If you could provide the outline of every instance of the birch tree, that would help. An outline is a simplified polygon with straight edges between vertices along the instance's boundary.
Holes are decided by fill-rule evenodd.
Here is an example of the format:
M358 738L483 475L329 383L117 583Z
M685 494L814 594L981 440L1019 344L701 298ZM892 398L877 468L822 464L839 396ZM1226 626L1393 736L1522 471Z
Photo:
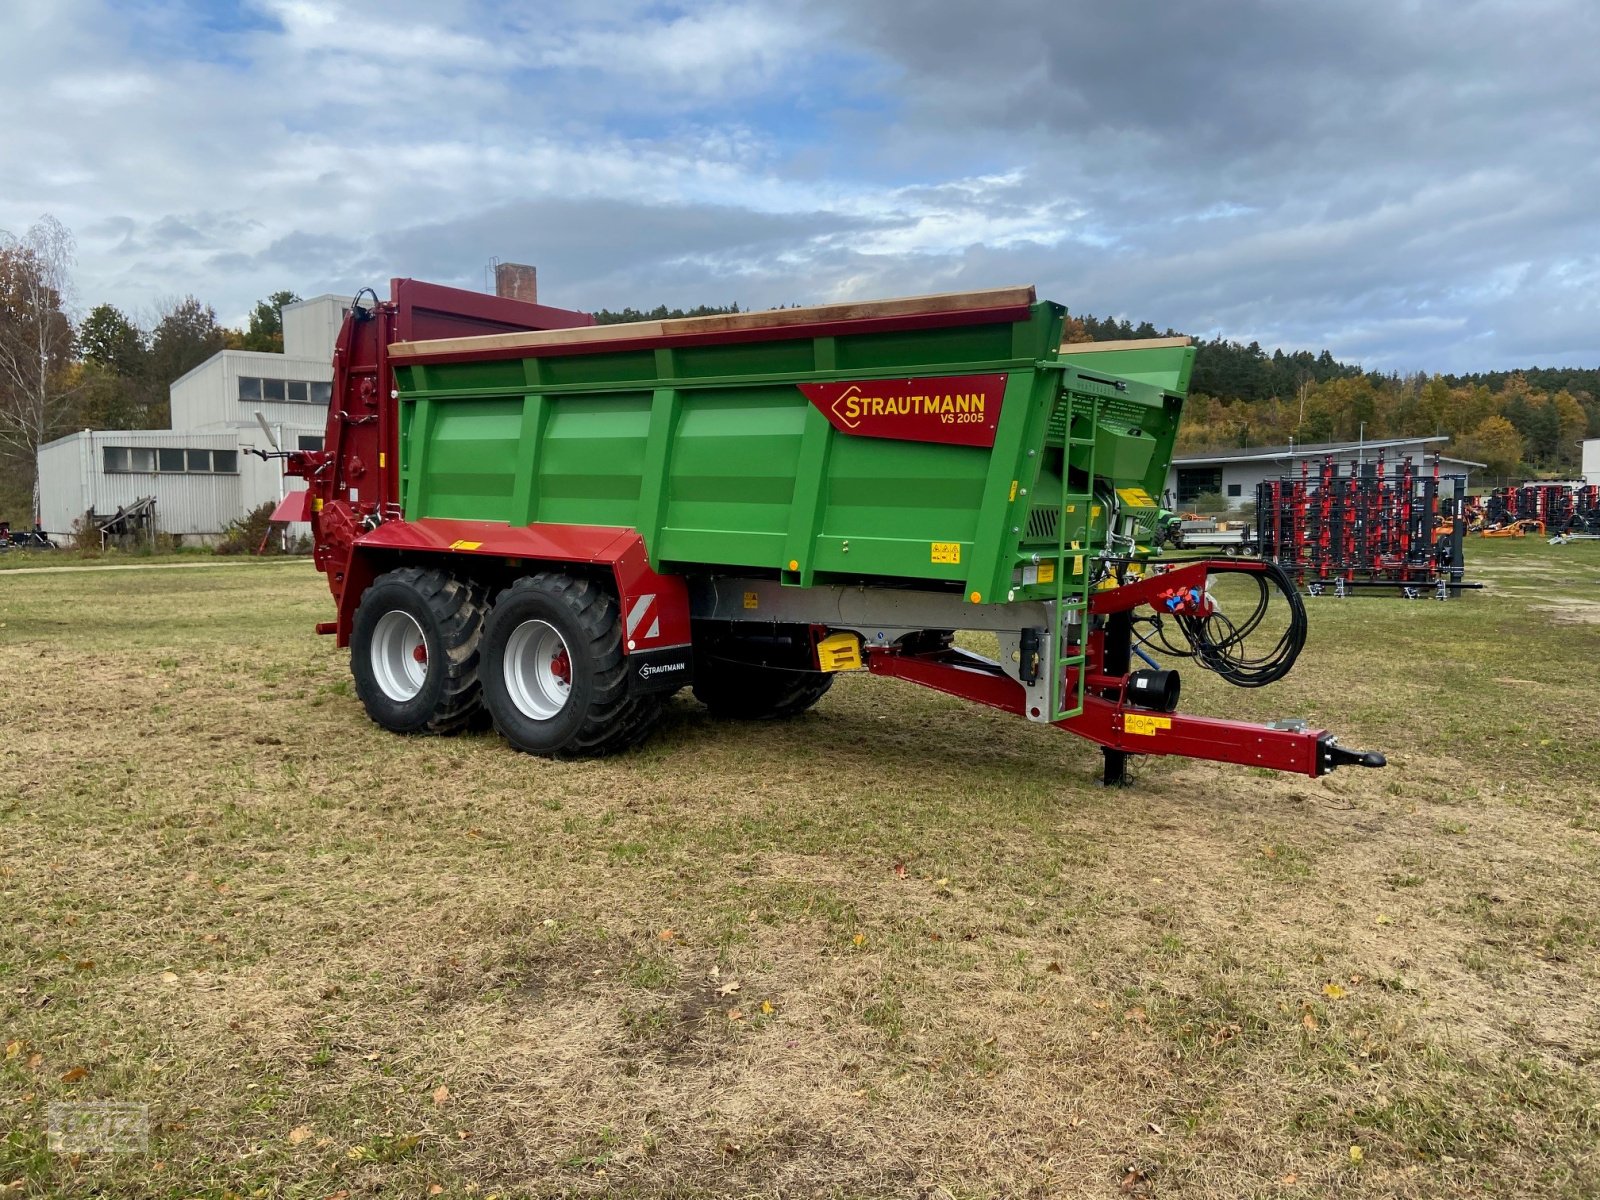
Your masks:
M66 310L75 245L69 231L52 216L45 215L20 237L0 230L0 452L32 485L32 515L37 516L40 502L35 458L40 445L65 431L71 410L73 388L67 369L71 361L73 332Z

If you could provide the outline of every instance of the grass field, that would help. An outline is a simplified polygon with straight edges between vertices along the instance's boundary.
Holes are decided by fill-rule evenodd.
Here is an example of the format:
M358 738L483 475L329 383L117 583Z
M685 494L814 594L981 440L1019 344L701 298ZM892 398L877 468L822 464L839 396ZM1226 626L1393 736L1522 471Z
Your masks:
M1185 710L1247 717L1308 716L1392 764L1315 781L1177 760L1142 760L1132 790L1096 789L1097 751L1081 740L896 683L850 675L807 717L777 725L717 724L684 695L648 747L614 761L553 763L512 754L495 736L401 740L369 725L351 691L345 655L310 630L331 608L309 564L0 576L0 1042L0 1186L23 1196L287 1197L596 1195L985 1196L1600 1196L1600 546L1528 542L1471 544L1470 570L1492 587L1453 603L1313 599L1311 643L1294 675L1262 693L1186 675ZM76 1158L47 1149L47 1104L91 1099L149 1104L148 1153Z

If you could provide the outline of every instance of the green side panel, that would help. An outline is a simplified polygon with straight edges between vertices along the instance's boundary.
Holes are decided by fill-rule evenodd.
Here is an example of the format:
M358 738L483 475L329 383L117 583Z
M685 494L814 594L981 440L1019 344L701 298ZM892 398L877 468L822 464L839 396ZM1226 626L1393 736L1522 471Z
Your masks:
M1085 564L1105 542L1109 515L1083 499L1136 485L1159 495L1170 457L1192 352L1186 348L1108 353L1057 353L1064 309L1042 302L1017 322L610 352L574 346L572 353L497 362L442 362L399 366L402 504L406 517L609 525L640 530L657 570L724 568L769 573L791 585L851 581L945 585L995 602L1012 593L1025 566L1056 560L1058 577ZM964 374L1005 374L1005 394L993 448L855 436L835 429L796 384ZM1134 375L1109 375L1112 363Z
M539 462L535 486L537 520L554 523L636 526L639 517L641 488L652 401L651 390L567 395L552 404L542 443L538 446ZM520 443L513 443L513 453L520 449Z

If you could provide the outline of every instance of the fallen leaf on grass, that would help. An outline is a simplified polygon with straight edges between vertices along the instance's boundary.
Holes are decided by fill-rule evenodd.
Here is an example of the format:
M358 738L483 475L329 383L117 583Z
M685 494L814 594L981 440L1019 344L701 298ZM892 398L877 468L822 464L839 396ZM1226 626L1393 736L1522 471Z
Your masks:
M5 1057L8 1059L15 1059L20 1053L23 1046L22 1042L18 1040L12 1040L6 1044L5 1051Z
M444 1190L442 1185L436 1183L429 1186L427 1194L430 1196L436 1196L442 1194Z
M904 863L896 863L893 868L893 872L897 878L904 879L907 875L907 869Z
M1307 1010L1302 1017L1302 1023L1304 1027L1309 1030L1314 1030L1318 1028L1318 1023L1313 1013Z
M727 1016L730 1021L737 1021L743 1019L744 1014L739 1008L733 1008L728 1011Z
M1281 1184L1292 1186L1297 1182L1297 1174L1292 1172L1278 1178Z
M1349 1159L1352 1164L1360 1164L1364 1158L1364 1149L1359 1145L1351 1145L1349 1148Z
M1394 924L1393 918L1381 913L1374 918L1374 924L1380 926L1387 926Z
M171 971L164 971L161 975L161 981L165 984L174 984L178 982L178 978L177 974Z
M309 1126L302 1125L291 1130L287 1136L287 1139L290 1145L298 1145L305 1141L311 1136L312 1132Z
M1062 973L1063 969L1058 962L1052 960L1045 969L1047 973L1058 974Z
M75 965L75 971L89 971L95 969L96 965L95 961L91 959L79 960Z
M658 934L658 940L665 942L670 942L674 940L676 936L676 931L671 927L660 930Z
M727 996L737 992L741 989L741 982L734 980L722 985L718 989L718 996Z
M444 1085L440 1085L432 1094L433 1103L437 1106L442 1105L449 1099L450 1095L448 1087Z
M857 932L852 939L853 945L859 949L865 946L867 939L866 935L861 932Z
M1331 982L1324 985L1321 992L1328 998L1334 1000L1338 1000L1343 998L1345 994L1345 990L1339 985Z
M60 1078L61 1082L70 1083L75 1082L87 1077L89 1073L86 1068L79 1066L71 1069L61 1075Z
M1135 1022L1141 1024L1147 1024L1147 1015L1145 1009L1141 1006L1136 1005L1125 1010L1123 1016L1126 1021Z
M765 1000L761 1003L760 1010L763 1015L772 1015L776 1010L776 1006L769 1001Z

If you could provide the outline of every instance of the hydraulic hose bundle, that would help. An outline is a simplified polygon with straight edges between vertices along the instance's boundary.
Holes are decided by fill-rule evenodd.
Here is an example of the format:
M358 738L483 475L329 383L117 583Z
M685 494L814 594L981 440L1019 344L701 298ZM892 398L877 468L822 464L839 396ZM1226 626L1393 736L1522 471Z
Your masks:
M1162 650L1169 655L1191 658L1237 687L1248 688L1262 687L1286 676L1306 643L1307 618L1302 596L1284 572L1273 563L1255 564L1249 567L1212 563L1210 574L1242 574L1251 577L1260 591L1253 611L1241 621L1226 616L1212 603L1204 606L1204 611L1175 611L1168 614L1182 635L1182 644L1173 644L1163 615L1142 619L1152 626L1152 635ZM1258 656L1249 655L1245 643L1258 629L1271 605L1274 589L1284 597L1289 609L1289 622L1270 650Z

